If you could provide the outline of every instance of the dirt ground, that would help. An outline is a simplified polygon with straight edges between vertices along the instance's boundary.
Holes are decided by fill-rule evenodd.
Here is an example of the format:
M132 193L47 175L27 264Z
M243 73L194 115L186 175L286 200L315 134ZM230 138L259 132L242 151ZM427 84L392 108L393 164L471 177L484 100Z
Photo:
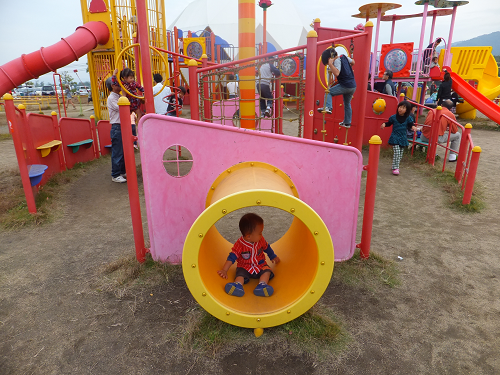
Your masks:
M498 243L500 198L499 188L500 132L473 129L474 143L482 147L477 180L483 185L486 207L479 215L462 213L447 206L444 192L416 170L401 166L401 176L391 176L389 159L381 159L371 249L386 258L396 261L401 273L401 286L394 288L353 287L333 282L320 301L337 315L353 339L345 352L327 361L318 360L287 345L276 346L271 342L263 346L250 342L207 356L182 345L181 336L186 312L196 304L182 279L175 279L161 286L140 288L133 294L121 293L119 285L114 291L104 291L98 288L103 278L102 267L133 252L133 240L126 184L111 183L109 159L70 185L59 199L62 212L52 224L0 232L0 374L259 374L265 372L272 374L500 374L500 256L496 247ZM0 165L2 169L17 169L12 141L0 141ZM363 201L362 197L358 229L358 242L360 238ZM266 340L266 333L259 340Z

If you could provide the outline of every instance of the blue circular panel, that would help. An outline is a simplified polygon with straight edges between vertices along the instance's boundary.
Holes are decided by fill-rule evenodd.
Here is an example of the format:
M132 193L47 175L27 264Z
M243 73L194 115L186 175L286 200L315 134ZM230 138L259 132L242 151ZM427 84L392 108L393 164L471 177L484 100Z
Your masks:
M403 50L399 49L394 49L387 53L384 59L384 64L385 68L390 70L394 73L401 71L405 66L407 62L407 55Z
M187 51L186 51L188 56L196 59L200 59L203 53L203 48L200 43L194 41L188 44Z
M283 72L284 75L289 76L293 75L295 72L297 68L297 65L295 60L291 58L285 58L281 63L281 68Z

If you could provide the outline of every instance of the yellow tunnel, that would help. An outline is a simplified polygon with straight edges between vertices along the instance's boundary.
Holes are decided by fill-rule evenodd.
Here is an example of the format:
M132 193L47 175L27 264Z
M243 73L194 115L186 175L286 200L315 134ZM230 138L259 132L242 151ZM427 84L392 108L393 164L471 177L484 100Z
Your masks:
M294 319L306 312L317 302L328 286L333 271L334 261L333 245L328 229L322 220L314 210L298 198L298 193L291 179L282 171L268 164L260 162L245 162L233 166L222 173L213 183L207 196L206 208L196 220L188 233L184 246L182 260L183 271L187 285L197 302L207 311L219 319L233 325L250 328L264 328L279 325ZM259 280L252 280L244 288L246 292L243 297L236 297L225 294L224 287L226 283L234 280L236 265L232 266L228 273L228 280L223 279L217 274L217 270L221 269L233 245L218 232L215 225L219 219L236 210L253 206L267 206L283 210L294 216L292 224L283 237L270 245L282 261L276 266L267 260L276 275L270 283L274 289L274 294L270 297L257 297L252 292Z

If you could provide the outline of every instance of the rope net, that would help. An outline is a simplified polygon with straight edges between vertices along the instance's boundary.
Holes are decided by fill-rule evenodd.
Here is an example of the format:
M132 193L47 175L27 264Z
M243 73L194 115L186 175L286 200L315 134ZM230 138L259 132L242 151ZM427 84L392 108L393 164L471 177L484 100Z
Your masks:
M251 118L255 120L256 130L283 134L283 122L298 123L296 134L287 134L303 137L303 128L304 108L303 97L305 90L304 54L300 52L292 54L282 55L274 58L233 66L204 73L199 75L200 111L199 116L203 121L240 127L240 104L244 101L251 101L255 103L255 117ZM227 86L231 81L228 77L233 76L238 85L243 81L240 76L240 70L251 67L255 68L255 78L251 79L256 89L254 99L242 99L236 91L236 98L230 98ZM281 77L264 78L266 81L270 81L271 97L264 97L258 88L264 79L261 75L261 67L269 62L281 71ZM272 108L267 112L261 108L261 100L267 102L264 106ZM294 110L288 107L293 101L297 104ZM295 91L291 94L282 90L286 85L287 91Z

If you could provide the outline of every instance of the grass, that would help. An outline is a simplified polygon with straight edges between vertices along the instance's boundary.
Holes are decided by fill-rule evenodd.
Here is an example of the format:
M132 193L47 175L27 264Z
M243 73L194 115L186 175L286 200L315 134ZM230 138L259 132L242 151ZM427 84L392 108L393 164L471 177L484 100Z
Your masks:
M485 206L483 195L483 187L477 180L475 181L471 201L468 205L462 204L464 192L461 188L461 184L456 181L454 177L454 172L446 170L441 172L442 164L440 167L440 156L436 157L437 164L434 167L426 162L426 153L420 149L415 149L413 157L410 150L405 150L402 160L403 164L419 171L430 181L446 193L446 202L449 206L462 212L480 212ZM381 148L381 157L392 159L393 153L392 148Z
M500 131L500 126L494 122L487 118L477 117L475 119L469 120L458 118L457 121L464 126L468 123L469 123L473 126L472 131L472 135L474 131L474 129L478 129L496 131Z
M1 133L3 134L0 134L0 141L7 140L8 140L12 139L12 135L9 133L5 134Z
M368 259L361 259L359 250L356 250L352 258L346 261L335 264L332 280L338 282L348 285L362 287L366 287L372 290L382 286L393 288L400 285L399 270L394 262L384 258L372 251Z
M223 349L228 349L239 346L243 343L259 346L266 346L272 343L276 346L290 345L298 350L319 358L341 352L346 348L351 339L349 335L329 309L321 305L317 304L307 312L296 319L279 326L264 329L266 338L256 338L252 329L234 326L221 321L198 307L190 310L185 318L186 322L183 336L181 340L181 345L186 348L191 348L214 355Z
M85 163L78 163L70 170L64 171L53 176L49 180L45 185L40 188L38 193L35 198L37 210L37 214L30 214L28 210L25 196L20 177L18 171L12 171L0 172L0 206L0 224L3 228L10 229L33 225L40 225L51 221L58 214L57 205L57 197L62 194L67 185L80 177L88 171L105 162L106 157Z
M274 345L281 347L289 347L318 359L338 354L347 349L348 345L352 340L342 323L329 308L318 303L297 319L275 327L265 329L266 339L256 338L252 329L239 327L228 324L212 316L195 303L185 313L179 340L180 346L186 350L192 350L214 356L223 350L231 350L241 347L242 343L259 347ZM146 260L143 264L139 264L133 255L120 259L103 267L101 271L103 277L98 286L98 291L110 291L121 295L134 294L134 290L146 286L151 287L163 284L175 279L183 279L181 266L155 262L148 253ZM335 265L332 279L342 283L372 290L379 287L395 287L400 284L397 265L372 252L368 260L361 260L358 250L352 259Z
M101 273L104 277L103 282L99 285L98 291L113 289L116 285L122 288L133 288L137 286L152 286L164 284L175 278L182 278L182 269L180 265L174 265L167 263L162 263L154 261L148 252L145 262L139 263L136 259L135 253L106 265L101 269Z

